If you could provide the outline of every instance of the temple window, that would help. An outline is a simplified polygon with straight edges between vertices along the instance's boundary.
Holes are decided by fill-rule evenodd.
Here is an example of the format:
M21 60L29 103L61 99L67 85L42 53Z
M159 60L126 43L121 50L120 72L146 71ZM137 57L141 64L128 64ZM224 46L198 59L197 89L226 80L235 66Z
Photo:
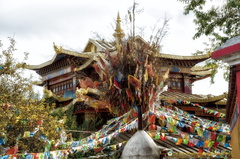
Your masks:
M69 87L68 83L66 83L66 89L70 88Z
M168 82L168 86L170 89L171 85L171 82L169 80Z
M44 68L40 71L38 72L42 75L43 75L55 70L60 69L63 67L68 66L70 64L68 58L66 58L61 60L60 60L54 63L49 66Z
M179 81L178 80L177 84L180 89L181 87L181 82Z
M173 81L172 84L173 87L176 87L176 81Z
M71 79L58 83L54 84L49 86L49 89L54 93L58 95L63 95L65 91L74 91L73 88L73 80Z

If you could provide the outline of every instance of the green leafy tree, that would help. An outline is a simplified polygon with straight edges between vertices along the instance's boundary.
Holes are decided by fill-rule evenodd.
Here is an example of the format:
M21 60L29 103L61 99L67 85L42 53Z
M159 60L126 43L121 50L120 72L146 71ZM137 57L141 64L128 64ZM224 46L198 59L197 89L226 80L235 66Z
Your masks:
M10 44L8 48L4 49L3 45L0 40L0 45L2 50L0 53L0 142L1 140L0 149L8 150L13 147L12 152L7 153L28 152L42 152L46 146L46 140L52 141L53 140L55 141L60 138L61 130L63 127L63 123L59 122L59 119L50 115L51 107L43 102L44 101L39 100L38 96L35 92L34 94L33 85L34 82L31 77L25 77L24 71L27 66L25 62L27 59L27 53L25 53L24 58L22 62L20 62L13 57L16 55L15 41L13 38L9 38ZM0 151L0 155L5 153L4 151Z
M57 109L54 109L51 114L56 117L63 118L64 122L64 126L66 130L67 131L68 131L69 138L72 138L72 140L80 140L78 139L83 138L83 136L81 132L83 129L78 125L77 121L77 117L74 113L73 115L74 110L74 106L71 102L67 110L63 110L61 107ZM48 99L47 97L46 99ZM49 100L48 101L49 103Z
M199 53L208 52L213 52L216 48L229 39L236 36L240 34L240 0L227 0L219 6L219 1L215 2L216 5L212 5L210 9L207 10L205 5L211 1L205 0L178 0L186 4L184 10L184 14L186 15L190 13L193 13L195 17L194 22L196 25L196 32L193 37L194 40L204 35L208 37L210 41L205 50L197 52ZM228 66L218 61L208 59L206 65L213 68L212 73L212 82L214 82L213 79L218 69L218 68L222 68L226 70L224 73L224 78L228 80Z

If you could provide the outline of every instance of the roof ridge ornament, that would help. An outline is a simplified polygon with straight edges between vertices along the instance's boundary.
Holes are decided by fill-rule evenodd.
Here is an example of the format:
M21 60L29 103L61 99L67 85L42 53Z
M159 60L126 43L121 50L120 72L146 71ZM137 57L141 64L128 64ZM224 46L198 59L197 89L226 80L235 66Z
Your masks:
M55 42L53 42L53 46L56 53L62 53L63 48L60 46L55 45Z
M116 23L116 28L114 34L113 32L113 36L117 39L115 40L119 43L121 40L125 35L122 29L121 28L121 20L119 12L118 13Z

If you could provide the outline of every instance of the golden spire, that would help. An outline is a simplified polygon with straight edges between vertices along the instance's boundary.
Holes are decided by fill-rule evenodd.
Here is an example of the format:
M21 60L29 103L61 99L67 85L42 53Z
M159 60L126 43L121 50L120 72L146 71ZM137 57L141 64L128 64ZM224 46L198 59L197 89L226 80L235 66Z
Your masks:
M121 23L120 25L121 21L119 11L118 13L116 22L116 26L115 33L113 33L113 35L119 43L120 40L121 42L121 39L126 35L122 32L124 31L121 29Z

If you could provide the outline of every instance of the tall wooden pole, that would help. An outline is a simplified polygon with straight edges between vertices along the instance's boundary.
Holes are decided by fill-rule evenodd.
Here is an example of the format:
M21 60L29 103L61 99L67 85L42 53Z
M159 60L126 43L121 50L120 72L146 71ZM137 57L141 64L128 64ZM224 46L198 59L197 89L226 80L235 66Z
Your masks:
M137 107L138 109L138 130L143 130L143 129L142 126L143 128L142 124L143 126L142 121L142 105L139 104Z

